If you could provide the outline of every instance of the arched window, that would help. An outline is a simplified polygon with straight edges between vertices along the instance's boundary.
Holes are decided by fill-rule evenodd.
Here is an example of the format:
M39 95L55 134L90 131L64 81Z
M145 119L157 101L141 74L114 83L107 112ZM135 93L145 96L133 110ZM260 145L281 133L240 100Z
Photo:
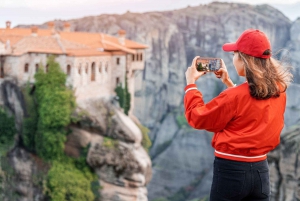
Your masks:
M91 66L91 81L95 81L95 73L96 75L95 68L95 62L93 62Z
M85 71L87 75L88 73L88 63L86 63L86 66Z
M29 69L29 65L30 64L26 63L24 68L24 72L27 73L28 73Z
M39 63L35 64L35 72L38 72L39 68L39 64L37 64Z
M120 81L119 77L116 77L116 86L119 86L117 85L121 82Z
M136 60L139 61L139 54L136 54Z
M132 57L132 61L136 60L135 59L135 55L133 53Z
M141 53L140 56L140 60L143 61L143 53Z
M100 62L99 67L99 73L102 73L102 62Z
M71 66L69 65L67 65L67 75L70 76L71 74Z
M116 64L119 65L120 63L120 58L118 58L120 57L116 58Z

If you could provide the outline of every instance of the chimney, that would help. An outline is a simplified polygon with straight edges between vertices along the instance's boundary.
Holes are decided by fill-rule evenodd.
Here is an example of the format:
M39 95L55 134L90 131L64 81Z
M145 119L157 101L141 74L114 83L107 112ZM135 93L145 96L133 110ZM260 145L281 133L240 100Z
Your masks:
M37 36L38 28L37 26L32 26L31 29L31 35L33 36Z
M118 31L119 37L119 43L123 45L125 45L126 31L124 30L120 30Z
M55 32L55 27L54 22L48 22L48 29L50 29L52 33Z
M11 22L10 21L6 21L6 29L10 29L11 27Z
M70 27L71 27L70 23L66 22L64 24L64 32L70 32Z

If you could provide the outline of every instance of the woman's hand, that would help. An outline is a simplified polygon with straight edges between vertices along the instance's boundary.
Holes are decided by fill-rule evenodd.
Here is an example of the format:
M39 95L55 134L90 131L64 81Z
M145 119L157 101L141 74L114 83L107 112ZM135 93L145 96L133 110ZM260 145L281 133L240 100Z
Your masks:
M221 58L221 63L222 63L221 67L217 72L216 70L215 74L217 78L221 79L221 80L227 87L231 87L235 86L234 84L229 77L229 76L226 65L225 64L223 60Z
M191 67L188 67L185 73L186 77L187 85L190 84L194 84L198 78L207 73L205 72L201 72L197 71L197 66L196 68L197 61L200 57L198 56L194 58L192 63Z

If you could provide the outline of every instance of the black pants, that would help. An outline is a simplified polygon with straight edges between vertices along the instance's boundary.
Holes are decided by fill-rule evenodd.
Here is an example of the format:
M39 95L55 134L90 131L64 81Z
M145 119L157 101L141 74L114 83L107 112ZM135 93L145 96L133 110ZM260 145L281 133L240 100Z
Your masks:
M241 162L224 159L216 157L214 163L214 172L213 179L210 196L210 201L269 201L270 199L269 170L267 160L262 161L258 162Z

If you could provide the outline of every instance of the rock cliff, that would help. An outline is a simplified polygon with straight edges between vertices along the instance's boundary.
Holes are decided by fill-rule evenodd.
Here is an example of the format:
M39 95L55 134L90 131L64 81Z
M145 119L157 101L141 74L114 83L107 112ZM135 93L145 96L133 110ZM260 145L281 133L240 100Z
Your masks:
M129 117L125 115L114 101L94 100L82 105L80 105L74 113L74 117L81 119L75 124L70 125L70 133L65 144L65 153L70 156L79 158L81 149L89 145L88 154L86 159L88 163L95 171L99 178L102 200L107 201L117 200L126 201L138 200L141 201L147 201L147 191L146 186L151 179L152 175L151 161L149 155L141 145L142 135L140 128ZM44 194L43 184L50 166L50 165L25 149L20 142L22 124L24 116L26 112L23 95L19 87L11 80L5 80L0 83L0 107L5 108L8 114L14 116L17 129L16 139L14 145L9 150L6 155L2 156L0 172L2 177L6 173L6 179L2 179L1 185L3 194L0 200L18 200L22 201L47 200Z
M153 142L151 153L153 168L153 180L148 184L149 200L161 197L167 198L172 201L179 200L191 200L195 198L203 198L208 195L212 176L211 169L213 162L213 151L210 147L210 134L204 131L191 130L184 121L183 110L183 100L185 81L184 72L194 56L198 55L202 56L221 57L225 61L231 77L235 83L240 84L243 80L237 76L231 61L231 55L222 51L222 43L235 41L242 31L248 28L259 28L269 35L274 53L279 51L278 58L284 56L294 67L294 83L288 90L287 110L285 114L286 124L285 130L289 130L292 125L299 123L299 89L300 77L299 69L300 39L299 30L300 24L299 19L293 23L279 11L268 5L253 5L215 2L207 5L201 5L172 11L140 13L132 13L128 12L122 15L108 15L92 16L79 19L70 20L71 28L75 31L102 32L117 35L118 29L125 29L129 38L148 45L146 56L146 67L143 73L137 75L141 86L135 93L135 114L142 123L151 129L150 136ZM280 201L286 200L291 191L294 195L297 191L296 178L297 172L292 175L281 172L280 165L290 166L292 171L296 171L293 165L298 163L297 158L291 154L289 158L290 162L285 164L285 157L279 157L280 150L276 150L270 158L272 171L271 176L275 183L272 188L273 200ZM223 84L212 75L207 75L196 82L198 87L204 95L206 103L224 89ZM55 21L56 27L63 29L63 21ZM47 28L45 23L41 28Z

